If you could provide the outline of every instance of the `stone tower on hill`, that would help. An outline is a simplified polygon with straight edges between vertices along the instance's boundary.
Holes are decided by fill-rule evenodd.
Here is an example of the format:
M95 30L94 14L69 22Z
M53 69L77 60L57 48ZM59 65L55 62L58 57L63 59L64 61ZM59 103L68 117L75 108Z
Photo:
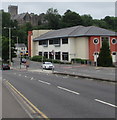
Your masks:
M28 22L30 22L32 26L38 26L39 18L39 16L33 13L30 14L27 12L28 13L24 13L18 14L18 6L15 6L11 5L9 6L8 7L8 12L10 13L11 17L11 18L14 22L15 19L17 21L19 25L22 25Z
M18 14L18 6L15 6L11 5L9 6L8 7L8 12L10 13L11 17L12 17Z

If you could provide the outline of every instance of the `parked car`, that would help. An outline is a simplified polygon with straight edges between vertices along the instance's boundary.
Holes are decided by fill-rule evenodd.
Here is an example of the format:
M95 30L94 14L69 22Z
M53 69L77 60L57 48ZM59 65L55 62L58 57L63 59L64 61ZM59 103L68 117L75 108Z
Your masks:
M50 62L45 62L42 64L42 68L45 69L54 69L54 65Z
M2 70L10 70L10 65L5 63L3 63L2 66Z
M27 60L24 58L22 58L21 62L24 63L26 63Z

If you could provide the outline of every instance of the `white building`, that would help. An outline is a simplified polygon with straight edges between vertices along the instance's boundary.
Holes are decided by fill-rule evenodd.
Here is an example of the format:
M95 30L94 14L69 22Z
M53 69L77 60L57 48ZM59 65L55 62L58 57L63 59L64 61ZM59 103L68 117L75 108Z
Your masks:
M102 45L102 41L104 40L108 41L110 48L113 60L113 62L116 62L117 50L117 36L114 32L101 28L93 26L86 27L82 26L76 26L74 27L66 28L57 30L49 31L44 31L44 33L39 30L37 35L37 31L30 31L30 33L28 37L29 44L33 45L31 46L33 47L29 47L29 53L31 50L31 57L37 55L43 55L47 58L52 58L63 61L68 61L70 62L72 58L76 58L85 59L93 61L96 61L96 59L94 58L98 57L99 52ZM55 54L52 56L53 52ZM35 34L36 32L36 36L34 36Z
M15 44L15 48L17 51L16 52L17 56L19 56L21 52L24 56L26 53L27 49L26 45L22 43L17 43L19 44Z

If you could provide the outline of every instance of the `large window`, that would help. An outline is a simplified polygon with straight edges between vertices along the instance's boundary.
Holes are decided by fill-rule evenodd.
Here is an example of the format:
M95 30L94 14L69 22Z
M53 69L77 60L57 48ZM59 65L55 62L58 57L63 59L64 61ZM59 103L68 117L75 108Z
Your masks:
M54 44L60 44L60 40L61 39L58 38L54 39Z
M60 60L60 52L55 52L55 59Z
M44 43L41 41L39 41L39 45L42 45Z
M39 56L42 56L42 52L39 52Z
M48 45L48 40L42 40L44 41L39 41L39 45L49 46Z
M53 43L53 39L49 40L49 45L52 45Z
M68 52L63 52L62 55L62 60L67 60L68 62L69 58L68 60L69 57Z
M68 38L62 38L62 44L68 44Z

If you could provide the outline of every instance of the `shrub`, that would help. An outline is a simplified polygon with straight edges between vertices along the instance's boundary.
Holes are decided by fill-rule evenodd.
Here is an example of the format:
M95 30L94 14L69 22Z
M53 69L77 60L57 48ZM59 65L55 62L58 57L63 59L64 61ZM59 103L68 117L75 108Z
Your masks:
M105 67L109 67L113 66L112 59L112 55L111 57L109 46L107 42L107 41L104 40L102 43L102 48L100 50L99 56L97 60L97 65L100 66Z

